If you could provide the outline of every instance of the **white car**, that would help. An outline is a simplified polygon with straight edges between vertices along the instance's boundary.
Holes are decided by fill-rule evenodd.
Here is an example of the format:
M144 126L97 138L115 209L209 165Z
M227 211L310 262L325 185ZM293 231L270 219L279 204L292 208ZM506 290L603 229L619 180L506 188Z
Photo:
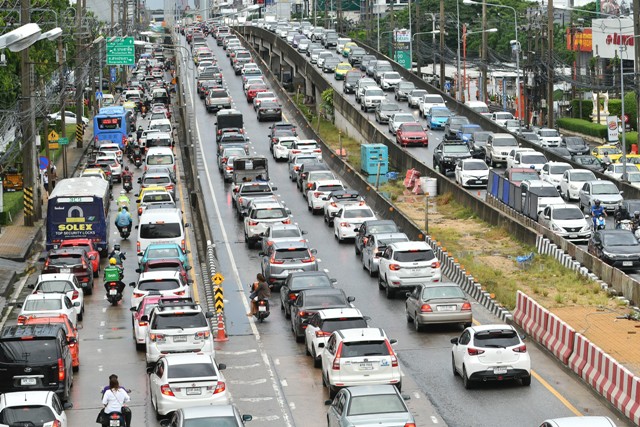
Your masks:
M311 316L306 326L305 333L305 341L306 353L313 358L315 367L321 367L321 354L331 333L340 330L359 328L368 328L367 320L357 308L335 308L331 309L320 310Z
M544 155L532 149L524 148L517 148L519 149L512 150L507 157L507 169L512 168L528 168L533 169L539 172L548 161Z
M122 182L122 165L118 162L117 157L115 153L105 152L95 158L96 162L106 161L110 163L112 174L112 180L115 182Z
M550 205L545 208L538 217L538 222L551 230L556 234L568 240L577 241L575 240L586 241L591 237L592 231L590 221L587 221L584 214L577 205L570 204L559 204L555 205Z
M322 158L322 154L321 149L317 141L309 139L307 140L295 140L291 147L289 151L289 162L296 156L302 154L314 154L320 161Z
M383 73L380 79L380 85L383 90L391 90L397 86L402 79L399 73L392 71Z
M484 161L480 159L464 159L457 163L454 172L456 182L463 187L486 187L490 169Z
M452 363L454 376L462 376L463 384L466 389L472 388L474 382L497 381L512 379L521 381L522 385L527 386L531 385L531 363L527 348L515 328L509 325L502 325L484 325L467 327L459 337L451 339L452 347Z
M276 161L282 160L286 160L291 161L290 152L294 142L298 141L298 137L292 136L283 136L278 138L278 141L271 145L273 156Z
M627 178L630 185L636 188L640 188L640 171L636 171L638 172L628 172L627 174Z
M362 223L369 220L376 220L377 218L373 211L367 205L349 205L343 206L333 219L334 233L335 238L340 242L346 239L355 239L357 232L357 230Z
M561 162L550 161L543 166L540 172L540 179L544 181L548 182L554 185L560 190L560 185L564 172L573 168L569 163Z
M244 231L245 241L249 247L259 242L263 233L266 231L269 226L278 223L287 224L291 223L290 211L279 201L272 198L265 198L264 200L258 199L254 199L249 205L246 216L244 218Z
M255 98L253 100L253 107L256 112L258 108L263 101L272 101L278 104L280 104L278 99L274 92L268 91L264 92L261 92L257 93Z
M540 145L544 147L559 147L561 142L562 138L558 131L554 129L548 128L542 128L538 130L538 134L540 141Z
M379 260L379 266L378 283L379 289L384 290L387 298L392 299L397 291L414 289L416 285L426 282L439 282L442 276L440 263L436 257L432 249L426 242L411 241L391 243L386 247Z
M131 299L131 307L137 307L143 298L152 292L156 292L163 296L191 297L190 285L184 281L180 272L176 271L151 271L141 273L138 278L137 282L130 282L129 286L133 287Z
M120 164L124 163L123 162L123 152L121 149L119 144L115 143L102 143L99 147L99 152L111 152L115 153L117 159Z
M53 427L68 427L67 417L65 410L74 407L70 402L62 403L56 393L49 391L22 391L20 392L11 392L0 395L0 425L15 425Z
M507 120L512 120L516 118L510 113L508 112L494 112L491 116L491 120L492 120L497 124L501 126L505 126Z
M38 293L27 295L23 304L18 319L18 324L23 323L29 316L38 317L47 317L56 316L64 314L68 317L73 326L77 328L78 316L76 308L80 306L80 302L72 302L70 298L65 294L57 293Z
M400 392L402 385L402 372L398 358L392 346L397 340L388 339L384 330L377 328L356 328L354 329L344 329L333 332L327 341L321 356L321 364L323 384L329 388L329 396L333 399L341 387L364 385L391 384L396 386Z
M70 299L72 303L79 302L79 306L74 306L78 320L82 320L84 311L84 294L75 275L71 274L55 273L50 274L43 274L39 275L35 285L33 285L33 294L60 294L65 295Z
M217 365L212 355L208 354L189 354L171 354L161 357L152 369L149 375L149 384L152 404L158 416L163 416L183 408L200 406L225 405L230 404L230 397L226 387L226 378L219 372L227 367L223 364Z
M323 212L324 220L328 227L333 227L333 219L342 208L347 205L358 205L362 206L366 203L357 191L349 190L344 190L329 194L323 208Z
M407 99L409 108L417 108L420 106L420 102L423 97L427 94L427 91L423 89L413 89L408 95Z
M209 354L215 356L214 344L209 319L213 317L213 312L203 312L202 308L190 298L177 298L175 299L161 299L151 312L145 340L146 348L146 361L147 365L154 363L164 354L193 352Z
M388 129L391 134L395 135L398 129L402 123L411 123L419 121L413 114L409 113L396 113L389 117L388 124Z
M77 117L75 113L71 111L65 110L65 124L76 124ZM60 111L48 115L48 119L54 121L61 121L62 117ZM85 125L89 125L89 119L85 117L82 117L82 121Z
M327 201L327 197L330 193L335 191L344 190L344 186L340 180L321 180L310 183L312 184L311 188L307 192L307 199L308 209L315 215L320 213L324 210L324 206Z
M362 111L367 112L370 110L375 110L378 104L382 102L386 99L386 95L384 94L383 90L375 86L373 86L365 89L362 97L361 108Z
M611 163L604 172L604 174L609 176L614 179L618 180L622 180L624 169L625 171L625 166L621 163ZM639 171L635 164L627 164L626 167L626 173L635 172Z
M564 172L560 182L560 193L565 200L577 200L579 196L579 190L583 187L584 183L596 180L596 176L592 171L583 169L571 169Z
M441 107L446 108L445 102L442 96L438 94L425 94L420 101L419 104L420 116L425 117L432 107Z

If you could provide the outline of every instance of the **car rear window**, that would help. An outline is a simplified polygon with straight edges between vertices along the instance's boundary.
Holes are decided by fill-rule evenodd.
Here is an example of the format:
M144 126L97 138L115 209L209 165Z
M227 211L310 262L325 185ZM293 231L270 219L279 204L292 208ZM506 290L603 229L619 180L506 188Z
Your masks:
M474 344L476 347L487 348L504 348L514 346L519 344L520 340L517 335L516 331L508 329L504 330L500 329L498 330L490 330L477 332L474 337Z
M151 326L152 329L175 329L198 328L203 328L208 326L204 314L201 312L196 312L194 313L186 313L180 314L172 313L165 315L159 315L155 316Z
M250 193L270 193L272 192L271 188L268 184L260 185L255 185L251 184L253 185L243 186L241 192L241 194Z
M147 165L162 165L173 164L173 156L168 154L166 155L157 155L147 156L146 161ZM146 178L145 181L146 183Z
M394 252L394 259L399 262L414 262L429 261L435 258L435 256L432 250L413 250L409 251L398 251Z
M43 299L35 298L27 300L24 304L22 308L26 311L33 311L44 310L42 311L51 310L60 310L62 307L62 299Z
M309 252L306 248L284 248L282 249L278 249L275 254L275 259L282 260L307 259L310 257Z
M337 184L334 184L330 185L324 185L317 187L317 189L316 190L320 192L326 192L335 191L340 188L341 188L341 185Z
M320 330L327 332L333 332L339 330L359 328L366 328L367 326L366 320L362 318L338 318L334 319L327 319L323 321Z
M257 209L252 211L251 218L254 219L272 219L283 218L287 216L286 212L284 208L270 208L266 209Z
M41 426L52 422L56 419L51 409L47 406L33 405L25 405L23 406L13 406L5 409L0 412L0 423L11 426L16 425L16 426L21 425Z
M358 209L352 209L346 210L344 214L344 218L361 218L370 217L374 216L372 211L370 209L366 208L360 208Z
M196 378L217 376L215 369L211 363L194 363L193 364L171 365L168 371L168 379L189 378ZM195 423L193 427L204 426L205 424L199 424ZM210 420L206 422L206 425L212 425L212 421ZM191 424L188 420L185 425L191 426ZM225 426L228 424L222 423L221 426ZM218 425L218 420L216 417L216 425ZM203 418L199 420L205 420ZM197 419L193 421L199 421Z
M319 307L326 308L333 307L346 306L347 302L343 294L339 293L335 293L327 294L321 293L323 294L314 294L305 296L304 305L307 307Z
M145 195L143 196L142 203L163 202L171 202L172 200L170 194L166 193L162 193L158 194L153 194Z
M433 287L425 287L422 292L422 299L425 300L439 299L456 298L465 298L463 291L457 286L437 286Z
M271 236L273 238L277 238L296 237L300 237L300 232L296 229L290 228L292 229L281 229L273 230Z
M375 224L369 226L368 229L369 234L384 233L390 233L397 232L398 230L397 226L394 224Z
M401 398L395 394L381 394L379 395L355 396L351 399L347 415L352 416L378 414L401 413L408 412Z
M0 363L11 363L20 362L33 364L40 363L53 363L57 361L58 355L56 348L56 340L52 338L50 339L20 340L18 341L6 341L0 342Z
M290 281L289 284L289 289L292 291L296 291L304 289L315 288L331 287L332 285L330 281L326 276L322 275L310 275L306 276L293 277Z
M65 255L50 255L49 260L51 264L56 265L75 265L81 263L81 254L67 254Z
M367 341L347 342L343 342L341 357L353 357L376 356L389 356L389 350L384 340L380 340L378 341Z
M168 280L161 279L157 280L152 280L140 282L138 285L138 289L142 291L163 291L177 289L180 287L179 282L175 280Z
M37 289L39 292L48 293L64 293L69 292L74 290L74 289L71 283L67 281L49 280L51 281L43 281L38 284Z

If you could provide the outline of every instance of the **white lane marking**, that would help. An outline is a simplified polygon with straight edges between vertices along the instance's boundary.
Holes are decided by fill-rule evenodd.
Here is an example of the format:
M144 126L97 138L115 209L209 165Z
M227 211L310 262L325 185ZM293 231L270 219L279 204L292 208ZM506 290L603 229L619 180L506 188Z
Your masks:
M430 417L433 424L438 424L438 420L436 416L432 416Z
M255 403L263 401L269 401L274 399L271 397L254 397L252 398L240 398L236 400L247 402Z
M243 355L248 354L255 353L258 351L255 349L247 349L249 350L235 351L230 351L216 350L216 353L226 355Z
M419 392L415 391L417 392L414 392L413 394L416 399L420 399L420 395Z
M106 322L105 321L101 321L100 323L100 327L104 327L106 324Z
M288 382L284 379L280 381L281 385L284 387L288 387Z
M104 336L105 335L100 334L99 336L99 340L103 340Z
M267 378L259 378L261 379L253 380L231 380L230 382L231 384L240 385L256 385L263 384L267 382Z
M98 365L98 371L101 372L103 371L103 365Z
M16 301L20 295L29 277L29 274L26 274L20 281L19 285L16 287L14 292L11 297L10 301ZM5 314L2 319L0 323L0 328L2 328L8 319L9 316L13 310L14 306L13 304L9 304Z
M100 353L102 353L102 349L101 348L97 348L97 352Z
M103 306L102 311L104 314L107 310L107 308L105 307L104 308Z
M246 365L242 365L228 366L227 365L226 370L236 370L234 369L241 370L255 368L260 366L259 362L254 364Z
M236 261L230 245L225 225L222 221L222 216L219 207L217 199L213 190L213 181L211 178L208 162L204 161L203 165L208 183L209 191L214 207L218 223L221 231L224 244L229 258L232 271L245 309L248 312L250 308L243 288ZM249 318L250 326L258 344L268 375L270 379L280 407L284 420L284 424L288 427L294 427L287 413L285 400L283 394L278 386L274 370L267 355L259 333L253 318ZM200 152L204 156L206 152L200 130L198 120L195 120L196 130ZM195 106L192 84L186 84L191 100L191 105Z
M291 410L295 410L296 408L296 406L294 402L290 402L289 405L289 406Z
M274 358L274 364L276 365L280 365L280 361L277 357L275 360Z
M255 421L276 421L280 419L280 417L276 415L269 415L271 416L257 417L253 417L252 420ZM286 420L284 421L289 422L287 418L284 419Z

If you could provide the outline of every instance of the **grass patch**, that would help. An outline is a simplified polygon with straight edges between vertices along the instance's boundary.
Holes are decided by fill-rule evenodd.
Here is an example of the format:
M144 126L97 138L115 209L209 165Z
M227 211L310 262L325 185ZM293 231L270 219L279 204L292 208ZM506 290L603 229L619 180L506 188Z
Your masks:
M379 191L386 194L391 201L396 201L399 197L403 195L406 189L403 184L403 180L396 180L392 181L389 181L379 186Z
M6 225L10 224L15 216L19 211L23 209L23 194L22 190L17 192L3 192L3 212L0 212L0 224Z

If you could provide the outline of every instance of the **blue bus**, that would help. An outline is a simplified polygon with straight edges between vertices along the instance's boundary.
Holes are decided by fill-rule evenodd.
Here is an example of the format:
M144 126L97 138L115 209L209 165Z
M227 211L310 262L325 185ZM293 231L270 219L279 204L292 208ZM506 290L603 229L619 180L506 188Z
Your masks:
M130 127L131 115L123 106L108 106L100 109L99 113L94 118L94 143L97 148L103 142L109 142L118 143L121 149L124 149L128 138L128 132Z

